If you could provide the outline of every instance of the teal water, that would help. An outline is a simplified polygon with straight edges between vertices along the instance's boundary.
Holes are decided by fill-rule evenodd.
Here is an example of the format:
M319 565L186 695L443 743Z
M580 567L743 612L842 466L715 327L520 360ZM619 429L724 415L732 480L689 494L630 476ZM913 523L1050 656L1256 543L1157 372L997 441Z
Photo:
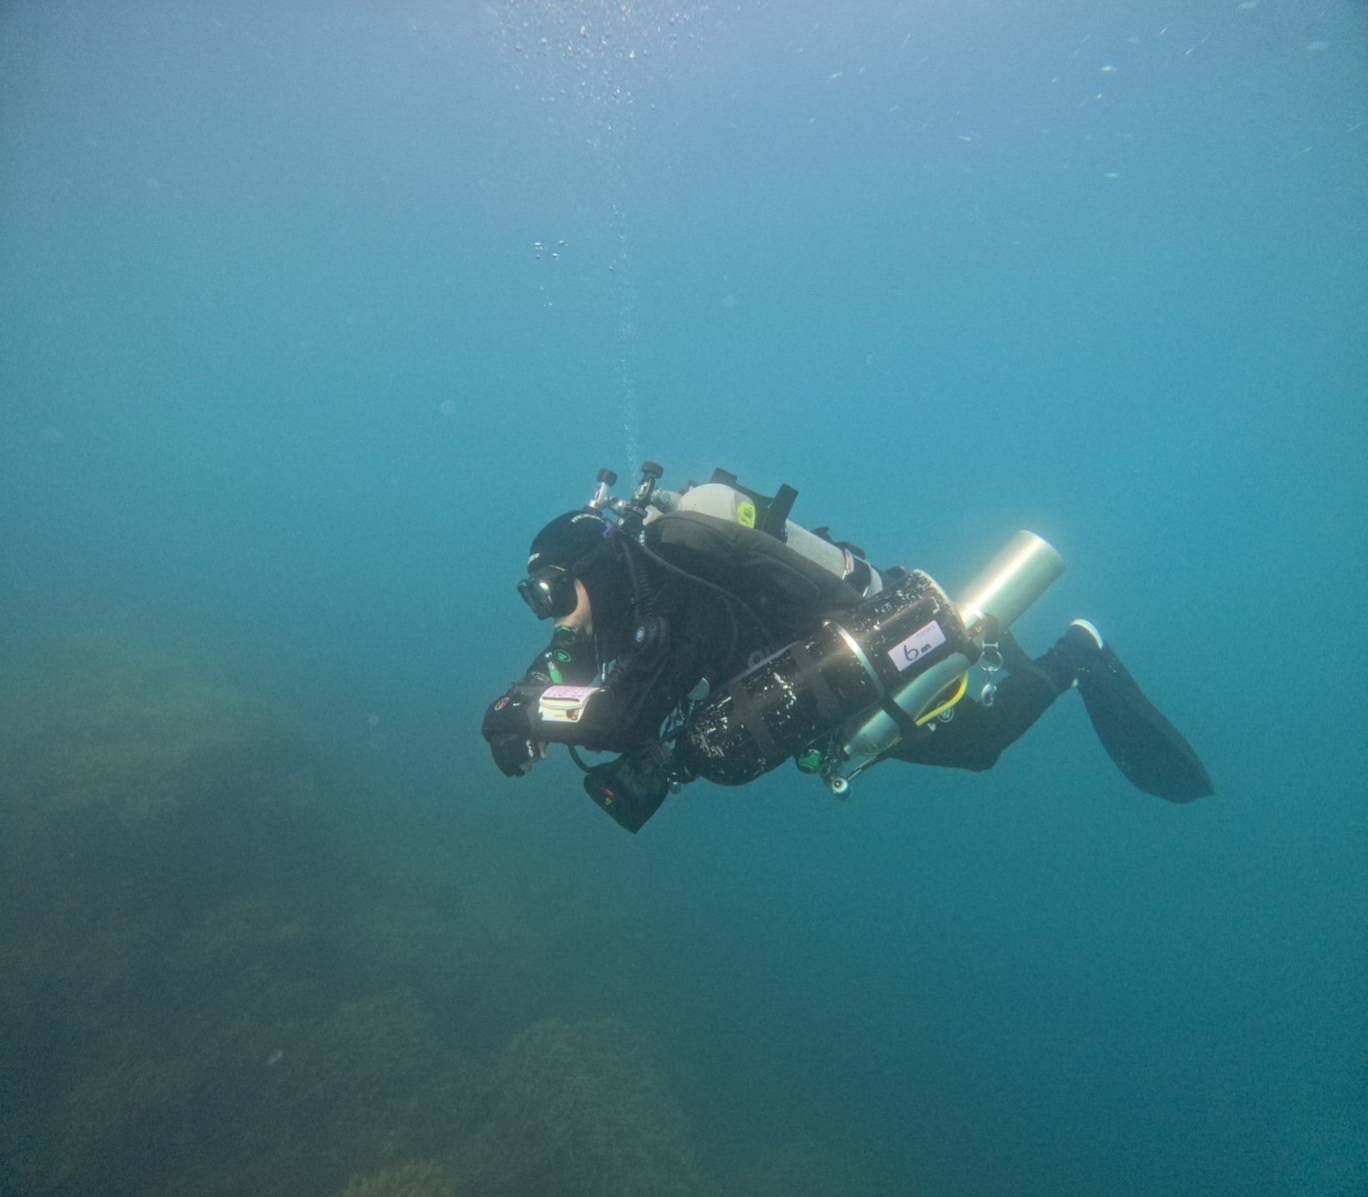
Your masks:
M97 4L7 3L0 17L0 511L4 511L0 702L0 1193L402 1193L1352 1194L1368 1190L1366 660L1356 619L1368 579L1368 47L1362 3L661 3ZM1102 753L1073 695L981 777L885 765L841 804L789 769L736 793L696 784L631 838L591 806L561 755L518 783L497 774L477 733L481 714L543 640L513 591L530 537L550 516L583 502L601 465L627 475L649 457L675 486L724 466L758 489L799 488L794 516L957 586L1019 526L1050 538L1069 568L1018 630L1038 650L1080 614L1095 621L1208 763L1218 798L1180 808L1132 791Z

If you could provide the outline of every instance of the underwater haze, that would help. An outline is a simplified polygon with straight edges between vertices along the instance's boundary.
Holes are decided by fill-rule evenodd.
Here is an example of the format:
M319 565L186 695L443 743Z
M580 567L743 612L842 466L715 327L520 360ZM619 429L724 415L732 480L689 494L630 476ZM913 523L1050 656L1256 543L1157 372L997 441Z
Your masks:
M0 25L0 1195L46 1194L475 1195L1343 1195L1368 1193L1368 660L1356 622L1368 583L1368 11L1361 0L886 0L335 0L8 0ZM483 711L546 642L514 591L536 529L587 500L600 466L630 482L646 458L677 488L722 466L755 490L799 489L793 517L958 588L1020 527L1054 543L1068 569L1016 628L1033 653L1087 616L1204 758L1218 794L1184 807L1135 791L1101 750L1076 695L1066 694L990 773L887 764L861 777L843 802L788 765L741 790L694 783L633 837L593 806L564 752L517 781L499 774L479 733Z

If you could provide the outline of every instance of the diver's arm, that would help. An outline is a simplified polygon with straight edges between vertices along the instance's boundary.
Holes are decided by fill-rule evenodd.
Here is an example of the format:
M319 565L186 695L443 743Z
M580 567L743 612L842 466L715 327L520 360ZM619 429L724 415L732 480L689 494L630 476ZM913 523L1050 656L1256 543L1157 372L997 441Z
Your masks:
M483 731L501 769L512 777L526 772L537 759L537 748L544 743L565 743L597 751L623 752L655 739L665 719L705 675L715 684L728 644L724 612L703 603L677 618L668 647L654 652L632 653L618 659L602 686L587 685L563 668L556 682L534 661L532 670L487 710Z
M652 661L631 657L619 661L603 686L551 682L537 665L487 710L482 731L502 769L513 776L535 761L534 748L542 743L565 743L594 750L621 751L655 737L662 723L693 683L678 689L674 676L683 662L671 660ZM500 758L500 753L511 754L520 767L511 772Z
M578 624L565 621L556 626L551 642L529 665L523 676L487 708L482 725L482 734L489 744L495 763L507 776L516 777L527 773L538 760L544 758L546 737L539 727L540 698L549 687L581 685L592 681L597 671L593 640Z

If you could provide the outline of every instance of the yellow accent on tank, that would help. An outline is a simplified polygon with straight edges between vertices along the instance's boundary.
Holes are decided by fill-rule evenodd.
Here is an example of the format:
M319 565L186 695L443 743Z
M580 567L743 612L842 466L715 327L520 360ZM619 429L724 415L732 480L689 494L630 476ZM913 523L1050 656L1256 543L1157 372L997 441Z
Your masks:
M737 504L736 512L738 523L747 528L754 528L756 523L756 509L753 503L745 500Z
M938 698L949 693L953 687L953 694L946 700L922 713L915 721L917 726L923 726L944 712L957 704L964 696L967 690L968 680L968 673L961 674L957 684L953 683L940 691Z

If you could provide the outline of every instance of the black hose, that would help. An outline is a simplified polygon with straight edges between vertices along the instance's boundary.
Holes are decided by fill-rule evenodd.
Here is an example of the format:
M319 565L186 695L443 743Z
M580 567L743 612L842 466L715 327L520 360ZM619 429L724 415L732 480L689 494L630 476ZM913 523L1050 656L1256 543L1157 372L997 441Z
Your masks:
M646 542L644 535L636 542L644 554L658 566L687 580L717 593L731 611L731 604L735 604L757 627L765 638L769 647L780 647L782 643L769 627L746 602L723 586L711 582L670 563L652 549ZM731 652L735 650L736 631L733 611L733 643Z

